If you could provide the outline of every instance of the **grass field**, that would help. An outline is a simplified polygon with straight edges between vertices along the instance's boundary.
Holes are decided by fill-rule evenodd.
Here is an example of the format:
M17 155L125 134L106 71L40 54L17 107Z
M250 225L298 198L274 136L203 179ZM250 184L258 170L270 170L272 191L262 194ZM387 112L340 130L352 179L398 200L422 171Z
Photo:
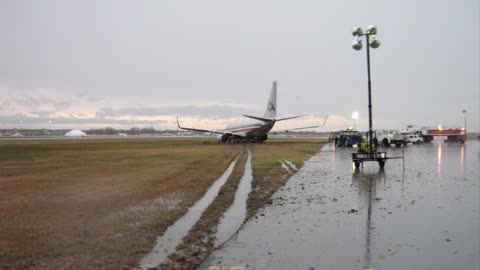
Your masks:
M213 181L221 175L231 161L244 150L245 145L221 145L209 138L151 138L145 139L0 140L0 268L37 269L108 269L131 268L153 246L156 236L160 234L202 196ZM286 180L278 159L287 159L299 165L310 155L319 150L319 140L295 139L277 139L265 144L249 145L253 153L254 184L258 193L250 204L252 209L256 208L277 188ZM277 178L285 179L272 186Z

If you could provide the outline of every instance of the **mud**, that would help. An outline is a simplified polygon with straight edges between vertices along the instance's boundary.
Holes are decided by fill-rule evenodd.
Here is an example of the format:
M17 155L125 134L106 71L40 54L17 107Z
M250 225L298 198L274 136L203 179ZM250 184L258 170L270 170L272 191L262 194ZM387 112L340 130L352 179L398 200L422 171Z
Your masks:
M157 242L153 250L144 257L140 262L139 269L147 269L156 267L163 263L167 256L173 252L179 244L184 236L186 236L195 223L197 223L205 209L211 204L218 194L221 188L229 178L237 161L236 159L229 166L222 176L216 180L205 194L194 206L190 208L186 214L167 229L163 235L157 238Z
M294 174L293 173L288 165L284 161L280 160L281 166L281 167L285 170L290 174Z
M298 171L298 169L295 164L294 165L291 161L287 160L283 160L283 162L284 162L291 168L295 171Z
M286 186L273 195L272 204L260 210L258 214L244 225L237 235L225 244L222 249L216 251L197 269L242 267L248 269L480 269L480 212L480 156L479 141L469 141L465 144L446 144L438 142L401 148L386 149L389 156L401 156L405 150L405 166L401 160L389 160L383 171L379 171L377 163L365 163L363 171L352 172L351 149L336 149L331 145L325 146L320 153L312 157L288 182Z
M217 230L215 245L217 247L224 243L233 236L244 222L246 217L247 207L247 202L248 196L251 190L251 183L253 179L251 162L252 156L251 152L249 150L247 160L245 166L244 174L240 181L233 203L230 207L226 212L218 225Z
M298 169L296 165L290 161L288 160L279 160L280 164L281 162L281 167L286 170L289 174L294 174Z

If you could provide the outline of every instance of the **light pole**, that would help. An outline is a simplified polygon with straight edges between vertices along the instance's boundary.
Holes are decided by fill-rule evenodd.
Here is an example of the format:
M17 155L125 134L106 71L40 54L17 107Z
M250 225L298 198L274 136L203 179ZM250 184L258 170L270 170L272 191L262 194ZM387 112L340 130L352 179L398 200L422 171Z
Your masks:
M374 25L369 25L365 31L360 27L356 27L352 33L354 37L354 40L352 45L353 49L358 50L362 50L362 42L361 37L365 35L367 44L366 48L367 54L367 63L368 85L368 98L369 120L369 153L372 154L373 152L373 140L372 135L373 137L372 122L372 114L371 91L370 66L370 55L369 48L371 47L374 49L380 47L380 42L374 37L377 33L377 29ZM370 40L370 35L372 37Z
M465 135L467 132L467 110L463 109L462 112L464 115L464 123Z
M352 114L352 118L354 121L354 130L356 130L356 122L359 116L358 112L353 112Z

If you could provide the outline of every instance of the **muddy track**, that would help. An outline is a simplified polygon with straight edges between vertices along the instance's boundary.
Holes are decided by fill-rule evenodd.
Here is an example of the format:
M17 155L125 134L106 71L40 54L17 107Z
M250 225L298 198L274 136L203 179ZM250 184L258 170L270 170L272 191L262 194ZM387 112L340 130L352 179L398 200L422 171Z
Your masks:
M247 155L246 148L241 154L232 174L220 191L217 197L209 207L205 211L200 219L183 239L182 243L177 247L176 252L168 257L167 261L160 265L157 269L194 269L200 265L215 249L215 243L218 224L227 210L232 204L241 178L244 172ZM283 169L280 162L277 167L272 168L268 176L260 179L254 177L252 183L252 190L248 198L247 205L247 216L245 221L253 217L259 208L266 204L273 193L283 186L292 174Z

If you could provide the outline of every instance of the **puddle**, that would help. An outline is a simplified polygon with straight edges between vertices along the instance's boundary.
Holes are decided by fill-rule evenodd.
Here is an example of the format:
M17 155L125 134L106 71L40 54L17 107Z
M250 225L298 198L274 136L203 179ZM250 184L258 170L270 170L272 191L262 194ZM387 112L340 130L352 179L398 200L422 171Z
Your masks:
M279 161L282 165L281 167L285 169L288 173L293 174L294 174L294 172L298 171L298 169L295 164L288 160L279 160ZM293 169L293 173L292 171Z
M173 194L169 194L155 198L152 200L144 203L140 205L137 205L129 207L124 211L127 213L144 213L150 210L157 209L171 210L174 209L179 208L179 206L182 202L181 195L176 193L171 193Z
M289 166L283 161L281 160L279 160L282 165L281 167L285 169L289 174L293 174L292 173Z
M404 269L480 269L480 209L480 172L479 163L480 141L469 141L463 145L436 143L386 149L389 156L401 156L405 150L405 170L401 160L388 160L384 171L379 171L377 163L366 163L363 170L352 174L351 159L352 149L336 149L329 144L314 156L289 180L285 186L272 196L273 203L260 210L257 216L244 224L237 234L209 257L199 268L242 266L249 269L396 269L400 266Z
M153 250L149 253L140 261L138 269L147 269L156 267L165 261L164 260L174 251L182 239L199 219L204 211L213 201L217 196L221 188L225 183L231 174L238 159L235 159L229 166L222 176L216 180L202 198L193 205L184 216L179 219L165 231L163 235L157 238L157 242ZM159 202L163 202L162 198Z
M225 213L218 226L217 230L216 241L215 246L217 247L225 242L234 235L244 222L246 216L246 212L247 202L248 196L251 190L251 184L253 177L252 172L251 161L252 155L249 149L247 160L245 166L244 174L240 181L238 188L235 194L234 202L230 207Z
M167 210L171 210L177 208L183 200L182 200L175 194L169 194L164 196L163 196L153 199L153 203L155 203L159 207L163 208Z
M291 161L287 160L283 160L287 165L295 171L298 171L298 169L295 164L294 165Z

